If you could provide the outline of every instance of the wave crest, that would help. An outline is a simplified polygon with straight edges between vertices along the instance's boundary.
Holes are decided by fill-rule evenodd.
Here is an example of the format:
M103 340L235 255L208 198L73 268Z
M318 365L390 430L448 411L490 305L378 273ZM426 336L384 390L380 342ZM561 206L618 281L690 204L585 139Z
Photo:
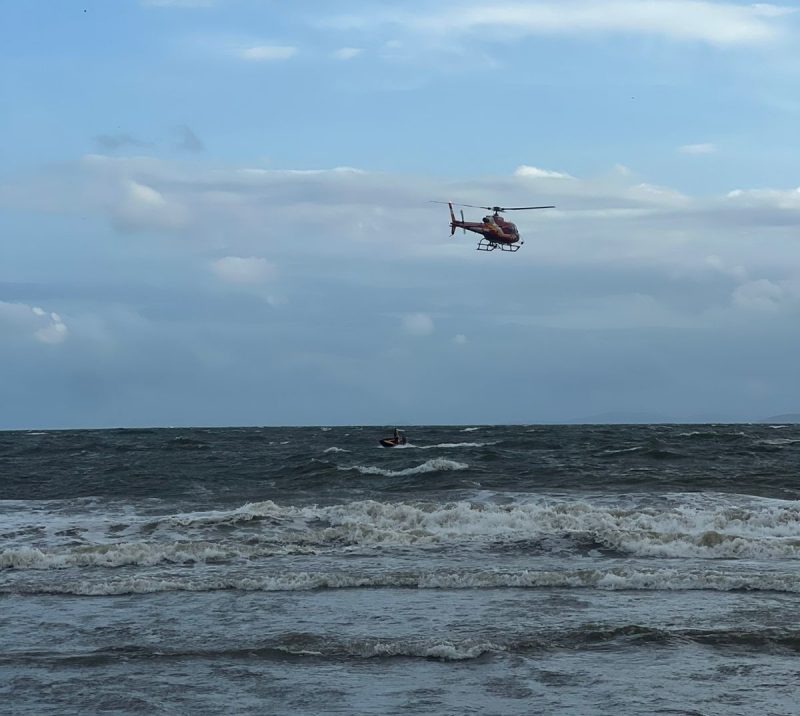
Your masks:
M800 560L800 502L771 501L742 506L723 504L639 506L614 506L578 501L541 500L498 504L484 501L420 502L362 500L330 505L283 506L270 500L248 503L234 509L184 513L127 520L122 542L114 526L92 530L92 544L42 545L8 545L0 553L0 569L56 569L74 566L110 567L164 563L196 563L260 558L274 554L303 554L323 550L442 546L501 552L572 554L599 556L679 559ZM421 474L439 469L465 470L467 465L437 458L405 471L381 471L388 476Z
M373 466L365 466L357 465L349 467L340 467L339 470L353 470L365 475L379 475L387 477L402 477L435 472L465 470L470 468L468 464L442 458L435 458L425 462L420 465L400 470L388 470Z
M401 571L351 573L347 572L284 572L268 575L247 576L237 575L136 576L105 579L61 580L51 583L14 581L0 585L0 593L45 594L67 594L81 596L93 596L182 591L206 592L217 591L243 591L284 592L368 588L401 588L441 590L504 589L539 589L543 588L654 591L768 591L800 594L800 575L793 572L741 572L720 569L712 570L642 569L617 567L608 569L495 571L491 570Z

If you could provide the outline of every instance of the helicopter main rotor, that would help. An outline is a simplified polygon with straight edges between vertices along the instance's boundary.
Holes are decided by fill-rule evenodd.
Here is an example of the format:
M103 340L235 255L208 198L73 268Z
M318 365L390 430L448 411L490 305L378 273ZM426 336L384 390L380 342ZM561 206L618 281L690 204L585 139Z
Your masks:
M481 206L465 204L454 204L460 206L474 208L479 208L491 211L496 215L503 212L509 211L528 210L550 209L556 207L552 205L544 206L511 207L489 206ZM450 202L436 201L432 201L429 203L439 203L446 204Z

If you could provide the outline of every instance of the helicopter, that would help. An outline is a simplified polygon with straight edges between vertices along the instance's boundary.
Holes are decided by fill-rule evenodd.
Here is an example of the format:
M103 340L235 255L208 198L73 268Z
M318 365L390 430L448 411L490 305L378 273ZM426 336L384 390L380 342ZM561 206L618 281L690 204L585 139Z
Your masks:
M501 217L500 213L508 211L550 209L556 206L504 207L496 206L479 206L464 204L458 204L458 206L483 209L494 212L490 215L484 216L481 222L465 222L463 208L461 212L461 220L456 219L452 202L432 201L431 203L445 203L449 205L451 220L451 237L459 227L465 233L469 231L480 234L481 238L478 243L477 250L484 251L492 251L499 247L502 251L517 252L523 243L515 225Z

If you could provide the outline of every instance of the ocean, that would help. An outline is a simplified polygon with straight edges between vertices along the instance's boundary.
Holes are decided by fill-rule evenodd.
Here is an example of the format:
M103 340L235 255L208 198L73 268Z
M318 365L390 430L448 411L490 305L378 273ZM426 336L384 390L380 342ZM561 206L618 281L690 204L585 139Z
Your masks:
M0 712L12 714L549 714L627 714L777 715L800 713L800 425L740 425L408 427L409 445L385 450L377 442L392 430L369 427L37 431L0 433Z

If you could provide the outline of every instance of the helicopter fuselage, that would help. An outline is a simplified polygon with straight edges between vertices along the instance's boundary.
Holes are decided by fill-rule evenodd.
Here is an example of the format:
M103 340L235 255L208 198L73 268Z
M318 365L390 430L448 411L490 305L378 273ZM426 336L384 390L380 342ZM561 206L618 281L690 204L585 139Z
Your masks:
M520 237L517 228L513 223L505 221L499 216L487 217L481 222L460 222L456 220L455 224L455 228L459 228L480 234L489 240L507 243L513 243L519 241Z
M489 242L501 244L512 244L517 242L521 239L516 225L505 220L497 214L485 216L481 222L460 221L453 216L451 218L451 231L454 233L457 228L479 234Z
M516 252L524 242L520 241L519 232L514 224L505 221L499 216L485 217L484 222L470 222L454 220L451 224L452 233L457 228L479 234L481 238L476 249L483 251L491 251L498 248L504 251Z
M478 250L489 251L499 248L504 251L516 252L524 242L520 240L520 236L516 225L500 216L500 212L507 211L556 208L552 206L507 207L483 207L464 204L476 208L483 208L494 212L485 216L481 222L465 221L463 210L461 210L461 221L456 218L452 202L446 202L449 206L451 222L450 223L452 236L457 228L479 234L481 238L477 246Z

